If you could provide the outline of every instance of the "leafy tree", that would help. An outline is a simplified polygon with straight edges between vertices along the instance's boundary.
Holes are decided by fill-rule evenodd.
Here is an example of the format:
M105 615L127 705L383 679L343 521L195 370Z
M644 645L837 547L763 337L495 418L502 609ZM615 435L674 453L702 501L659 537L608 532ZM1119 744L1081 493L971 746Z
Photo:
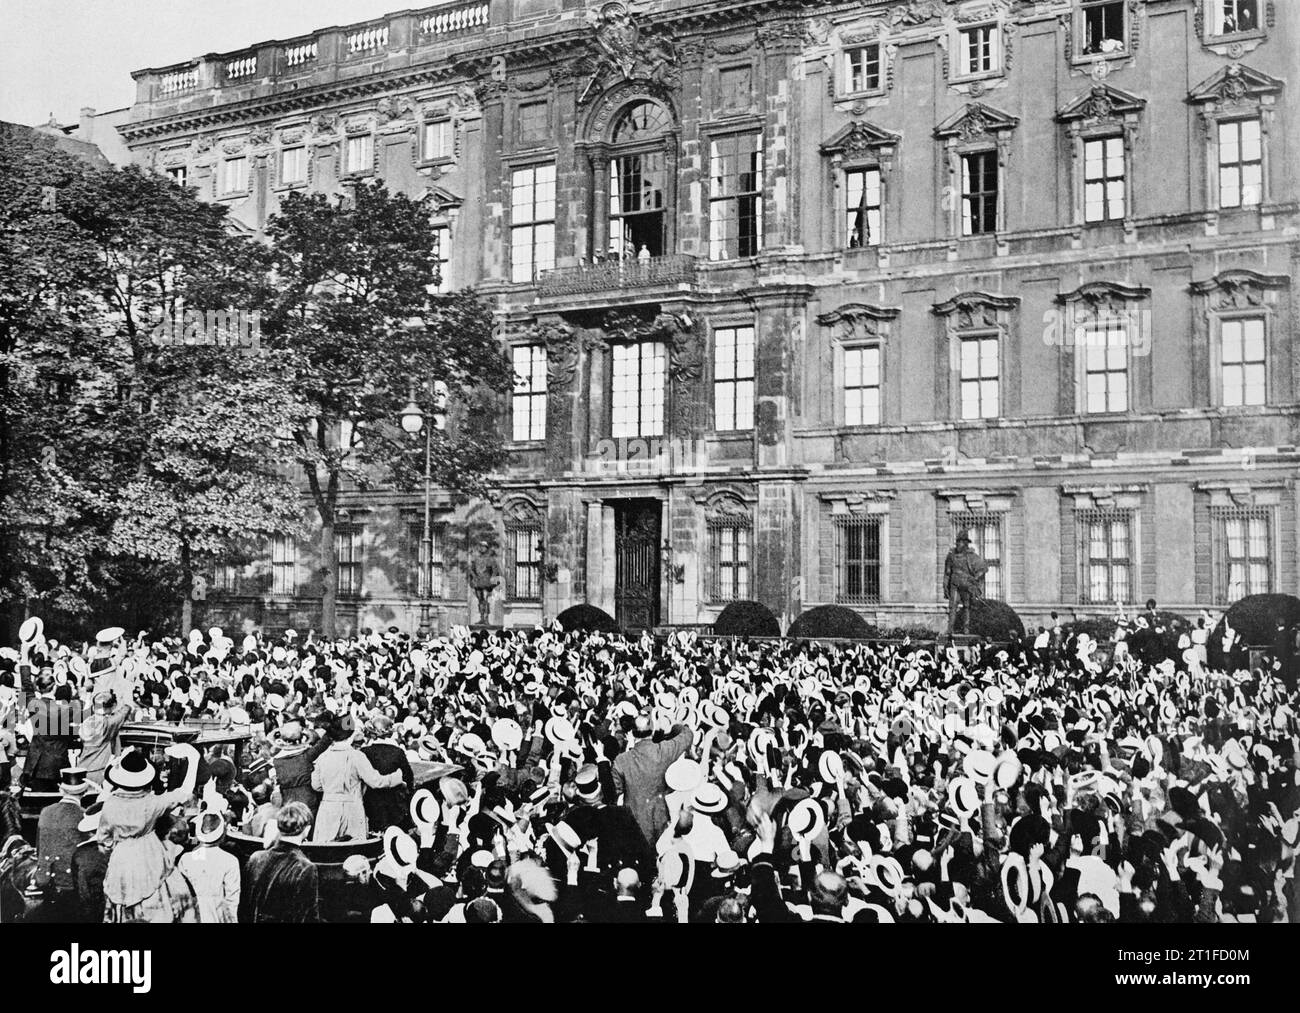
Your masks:
M182 626L189 625L191 580L199 565L222 558L241 542L297 526L302 503L290 478L292 428L302 413L265 353L224 343L252 336L224 327L213 311L255 312L265 294L267 251L229 226L225 208L200 202L192 191L137 168L99 168L59 156L42 138L8 136L0 149L5 187L13 191L0 234L2 263L17 268L0 285L0 399L0 535L20 550L6 558L0 588L10 601L75 612L120 596L142 580L183 596Z
M438 280L434 233L427 201L392 193L377 183L356 186L348 199L332 199L320 194L290 194L266 228L273 253L275 289L265 321L266 341L281 357L277 365L295 396L309 407L294 435L320 525L322 625L327 636L334 636L337 590L334 532L340 494L348 486L363 489L380 482L413 489L424 475L424 439L413 439L400 430L399 415L414 393L429 408L428 392L435 381L445 383L450 405L450 424L432 435L432 473L438 485L470 494L479 491L504 452L494 421L494 406L512 382L512 371L493 333L491 311L470 289L449 295L433 294Z

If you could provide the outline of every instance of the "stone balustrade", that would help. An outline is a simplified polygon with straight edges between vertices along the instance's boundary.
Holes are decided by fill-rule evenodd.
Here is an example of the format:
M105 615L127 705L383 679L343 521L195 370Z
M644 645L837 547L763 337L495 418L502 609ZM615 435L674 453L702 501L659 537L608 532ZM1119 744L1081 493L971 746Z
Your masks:
M382 20L320 30L304 37L266 43L251 50L206 56L182 65L136 71L138 108L222 89L231 92L250 85L274 91L281 77L299 81L304 74L323 75L325 80L346 73L355 60L387 58L399 67L417 58L421 48L439 45L445 40L486 32L492 25L491 0L454 0L421 10L393 14ZM139 108L132 118L146 118L153 114L146 108Z

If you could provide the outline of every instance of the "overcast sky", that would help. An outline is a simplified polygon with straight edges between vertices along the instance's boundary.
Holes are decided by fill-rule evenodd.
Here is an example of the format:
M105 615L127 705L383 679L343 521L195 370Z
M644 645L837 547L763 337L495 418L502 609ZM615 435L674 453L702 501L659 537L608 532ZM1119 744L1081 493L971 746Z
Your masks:
M258 42L297 36L317 28L367 20L389 11L421 8L432 4L397 0L0 0L0 120L31 124L44 123L52 112L61 123L75 122L83 105L103 111L130 105L134 98L133 70L170 64L207 53L234 50Z

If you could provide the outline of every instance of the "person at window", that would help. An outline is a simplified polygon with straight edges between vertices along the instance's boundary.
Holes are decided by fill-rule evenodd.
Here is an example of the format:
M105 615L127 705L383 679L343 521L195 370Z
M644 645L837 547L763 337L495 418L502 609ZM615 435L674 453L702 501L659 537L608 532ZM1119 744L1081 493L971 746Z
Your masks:
M969 633L970 612L973 603L983 598L983 581L988 569L986 562L972 549L969 531L963 530L957 534L955 547L946 555L944 571L944 593L949 602L948 636Z

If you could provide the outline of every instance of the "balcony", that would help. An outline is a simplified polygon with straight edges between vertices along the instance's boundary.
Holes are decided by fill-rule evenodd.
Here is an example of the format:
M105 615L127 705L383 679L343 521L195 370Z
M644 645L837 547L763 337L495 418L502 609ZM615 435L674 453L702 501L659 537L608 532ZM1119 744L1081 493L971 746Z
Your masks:
M694 286L696 277L696 258L686 255L669 255L641 260L614 260L542 271L538 279L539 298L546 299L627 293L640 293L646 290L688 290Z

